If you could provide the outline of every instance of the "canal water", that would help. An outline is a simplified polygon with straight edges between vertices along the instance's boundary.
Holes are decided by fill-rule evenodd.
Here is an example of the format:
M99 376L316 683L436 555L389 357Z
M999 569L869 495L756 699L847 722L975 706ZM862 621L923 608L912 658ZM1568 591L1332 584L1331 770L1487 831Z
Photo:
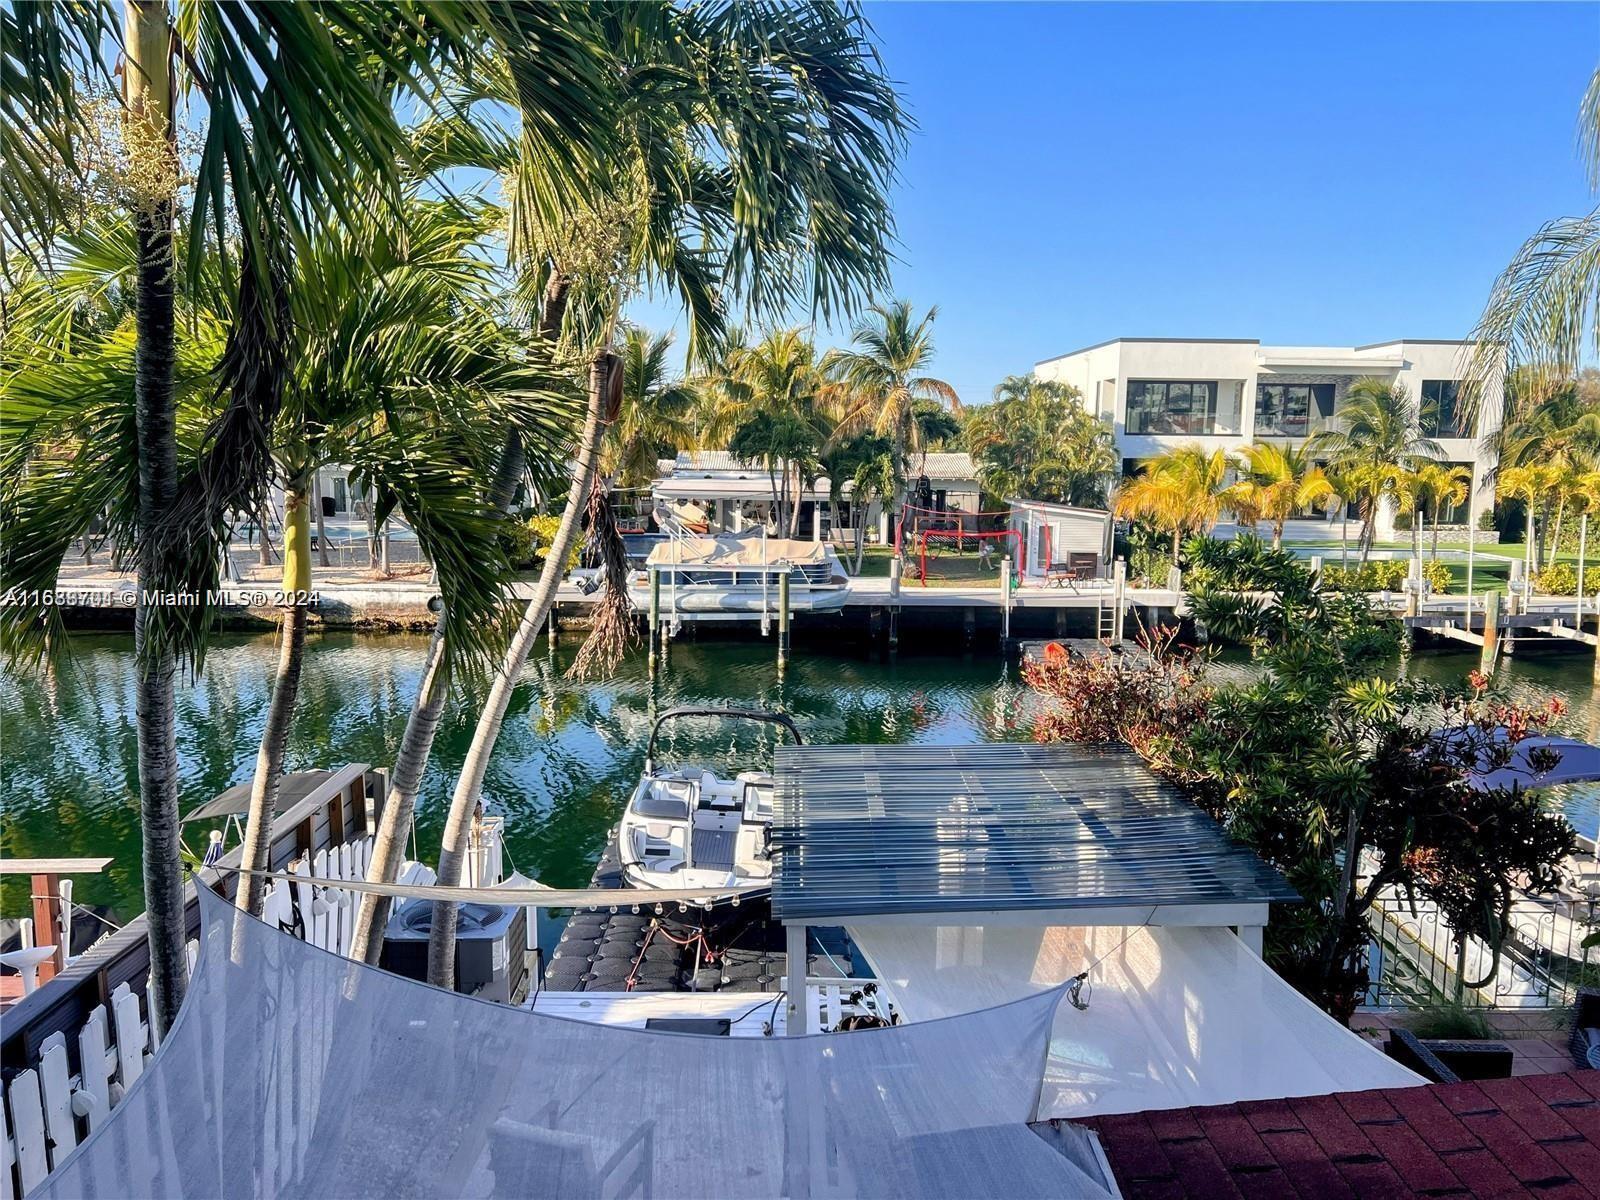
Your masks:
M678 704L741 704L780 707L794 716L807 742L953 743L1030 737L1029 707L1024 690L990 646L968 657L903 652L894 661L854 654L831 655L809 646L779 678L770 642L678 643L661 678L651 685L640 654L632 655L611 680L578 684L564 678L576 638L552 656L536 655L517 690L485 782L485 796L506 817L509 855L518 868L552 886L584 885L640 769L654 713ZM107 874L79 881L76 899L123 919L141 910L132 639L124 635L78 635L68 659L52 677L16 677L0 693L0 851L9 856L111 856ZM393 761L416 689L427 639L402 635L325 634L311 637L287 763L289 771L363 760L376 766ZM183 812L252 774L276 654L272 635L219 638L198 681L179 689L177 722ZM1600 707L1592 697L1590 659L1577 656L1513 661L1501 676L1506 690L1525 702L1558 695L1570 703L1564 731L1600 740ZM422 858L436 858L445 804L474 727L478 686L459 689L445 718L425 782L417 835ZM728 771L770 765L770 727L678 723L661 757L698 761ZM1470 654L1415 655L1406 669L1435 678L1458 677L1476 662ZM1600 802L1593 788L1558 799L1589 836L1600 821ZM0 915L24 915L27 881L7 880ZM188 844L199 853L210 825L188 827Z

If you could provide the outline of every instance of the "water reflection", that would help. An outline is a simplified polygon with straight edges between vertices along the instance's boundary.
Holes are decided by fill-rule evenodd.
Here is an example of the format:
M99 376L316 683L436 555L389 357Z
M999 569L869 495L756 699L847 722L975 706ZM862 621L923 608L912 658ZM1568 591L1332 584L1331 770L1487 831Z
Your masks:
M508 816L508 849L516 866L556 887L584 884L638 772L654 713L682 704L761 704L790 711L808 741L952 743L1029 737L1028 705L1020 687L991 650L968 658L906 654L894 661L802 651L780 680L770 643L679 643L662 678L649 681L642 654L629 658L612 680L579 684L562 677L576 646L572 638L564 649L531 660L513 701L485 782L485 795ZM75 636L70 660L50 678L14 678L0 697L0 851L11 856L108 855L115 859L107 875L79 883L80 901L108 906L124 917L142 910L131 640L121 635ZM399 744L427 645L422 637L327 634L311 639L287 762L289 771L353 761L389 764ZM178 692L178 739L184 812L249 776L264 718L275 655L272 637L231 636L218 641L201 678ZM1600 706L1594 701L1589 658L1576 656L1512 659L1500 681L1512 698L1535 705L1556 694L1570 704L1561 731L1600 741ZM417 838L427 858L436 853L445 803L473 731L479 688L455 696L444 717L424 786ZM768 727L678 723L668 727L662 758L689 757L724 772L769 760L776 732ZM1469 653L1422 653L1404 668L1427 679L1459 679L1476 661ZM1558 799L1584 834L1600 826L1600 789L1584 784ZM0 899L5 916L26 911L26 880L12 879Z

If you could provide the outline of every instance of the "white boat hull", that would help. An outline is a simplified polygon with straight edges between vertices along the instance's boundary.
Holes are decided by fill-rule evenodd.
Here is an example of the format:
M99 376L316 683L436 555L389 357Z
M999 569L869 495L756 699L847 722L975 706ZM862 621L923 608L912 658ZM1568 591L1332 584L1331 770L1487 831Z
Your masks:
M778 612L777 587L772 587L764 597L760 589L732 588L698 585L677 587L675 598L671 586L663 584L660 597L661 610L664 615L675 611L685 613L726 613L759 615L764 611L776 616ZM791 612L817 612L838 610L845 605L849 597L848 585L819 587L791 587L789 606ZM650 601L649 588L630 586L628 595L637 611L648 612Z

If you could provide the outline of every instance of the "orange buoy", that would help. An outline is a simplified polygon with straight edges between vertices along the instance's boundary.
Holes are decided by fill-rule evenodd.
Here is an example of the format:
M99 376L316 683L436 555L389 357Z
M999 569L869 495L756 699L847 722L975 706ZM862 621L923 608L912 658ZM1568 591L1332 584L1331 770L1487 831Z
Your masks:
M1045 644L1043 651L1043 658L1047 661L1058 661L1065 660L1068 656L1068 650L1058 642L1052 641Z

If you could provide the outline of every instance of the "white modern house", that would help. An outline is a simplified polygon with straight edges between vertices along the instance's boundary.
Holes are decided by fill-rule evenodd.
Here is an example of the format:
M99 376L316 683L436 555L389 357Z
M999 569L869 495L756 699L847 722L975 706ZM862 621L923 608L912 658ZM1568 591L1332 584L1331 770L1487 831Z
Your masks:
M740 532L770 523L773 518L772 481L762 464L745 462L726 451L690 451L658 464L659 476L650 487L654 502L667 508L683 522L703 532ZM881 541L888 537L888 515L879 499L870 500L863 512L854 502L852 484L844 482L836 528L828 478L811 479L800 494L799 537L818 541L851 537L859 520ZM911 457L907 467L913 491L926 477L928 507L957 520L980 511L978 476L969 454L934 452Z
M1489 427L1465 428L1458 404L1473 343L1461 341L1404 339L1361 346L1268 346L1255 339L1118 338L1040 362L1034 367L1036 377L1077 387L1086 407L1112 423L1124 474L1132 473L1140 462L1186 442L1229 452L1263 439L1300 443L1319 432L1336 427L1335 412L1352 382L1367 375L1400 382L1418 405L1423 434L1438 442L1446 462L1473 468L1478 513L1492 505L1491 463L1480 450L1480 439ZM1485 420L1498 420L1500 405L1497 388L1480 405ZM1460 513L1445 513L1446 523L1466 524L1466 504Z

